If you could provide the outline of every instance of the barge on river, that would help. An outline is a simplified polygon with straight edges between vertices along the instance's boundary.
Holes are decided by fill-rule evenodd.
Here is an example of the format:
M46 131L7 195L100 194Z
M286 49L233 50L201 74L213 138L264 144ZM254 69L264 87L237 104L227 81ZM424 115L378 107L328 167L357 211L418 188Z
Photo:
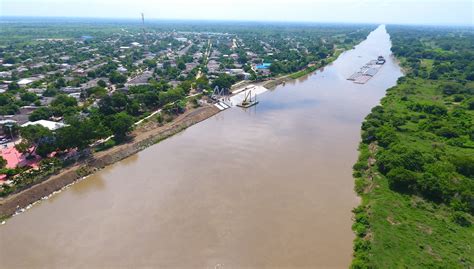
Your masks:
M255 94L253 99L252 97L252 91L248 91L245 96L244 100L241 103L237 104L238 107L247 108L257 105L259 103L257 100L257 95Z
M370 79L376 75L380 69L385 63L386 61L384 57L383 56L379 56L377 60L373 60L369 62L365 65L357 72L351 75L347 80L353 81L355 83L359 84L363 84L367 83Z

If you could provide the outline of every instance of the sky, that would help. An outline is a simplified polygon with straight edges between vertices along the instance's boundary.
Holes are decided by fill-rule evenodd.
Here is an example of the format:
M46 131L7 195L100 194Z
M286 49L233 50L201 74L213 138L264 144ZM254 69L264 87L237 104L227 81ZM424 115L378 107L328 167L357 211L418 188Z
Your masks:
M120 18L138 18L142 12L150 19L222 20L268 21L315 22L372 23L421 24L450 25L467 25L474 26L474 0L0 0L0 16L69 17Z

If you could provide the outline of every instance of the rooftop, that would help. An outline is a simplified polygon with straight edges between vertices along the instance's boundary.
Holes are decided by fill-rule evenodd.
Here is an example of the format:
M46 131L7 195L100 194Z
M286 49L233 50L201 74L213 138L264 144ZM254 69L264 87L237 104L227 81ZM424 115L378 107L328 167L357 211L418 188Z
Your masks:
M21 127L24 127L32 125L40 125L52 131L62 128L68 125L62 123L45 120L40 120L38 121L32 122L28 122L22 125Z

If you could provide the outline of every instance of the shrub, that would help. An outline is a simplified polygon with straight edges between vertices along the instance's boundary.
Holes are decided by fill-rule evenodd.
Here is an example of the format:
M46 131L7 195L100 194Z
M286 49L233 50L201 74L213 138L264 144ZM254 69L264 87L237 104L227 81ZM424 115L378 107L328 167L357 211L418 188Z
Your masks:
M470 99L468 102L468 106L467 104L469 110L474 110L474 99Z
M459 130L454 128L450 126L445 126L434 132L438 135L447 138L455 138L460 136L459 131Z
M392 127L387 126L383 126L377 130L376 133L376 138L380 146L384 147L388 147L391 144L397 141L397 139L396 130Z
M377 154L377 162L379 170L384 174L386 174L391 170L395 168L404 168L408 170L415 171L422 171L424 164L431 159L430 155L425 153L425 154L415 149L400 145L393 145L390 149L382 151Z
M451 157L451 163L453 163L456 168L457 172L467 177L474 177L474 156L458 155L456 156Z
M466 227L470 227L472 223L466 213L457 211L453 213L451 218L454 223L456 223L461 226Z
M387 177L390 187L393 189L401 191L410 191L414 189L417 183L419 177L416 172L411 171L401 167L395 167L388 172Z

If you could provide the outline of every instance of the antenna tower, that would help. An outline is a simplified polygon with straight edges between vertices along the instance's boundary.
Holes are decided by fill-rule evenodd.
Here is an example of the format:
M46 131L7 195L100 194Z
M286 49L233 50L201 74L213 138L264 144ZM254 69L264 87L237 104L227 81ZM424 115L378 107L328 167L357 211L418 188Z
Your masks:
M142 25L143 34L144 40L144 44L145 52L148 52L148 47L147 36L145 26L145 18L144 13L141 13Z

